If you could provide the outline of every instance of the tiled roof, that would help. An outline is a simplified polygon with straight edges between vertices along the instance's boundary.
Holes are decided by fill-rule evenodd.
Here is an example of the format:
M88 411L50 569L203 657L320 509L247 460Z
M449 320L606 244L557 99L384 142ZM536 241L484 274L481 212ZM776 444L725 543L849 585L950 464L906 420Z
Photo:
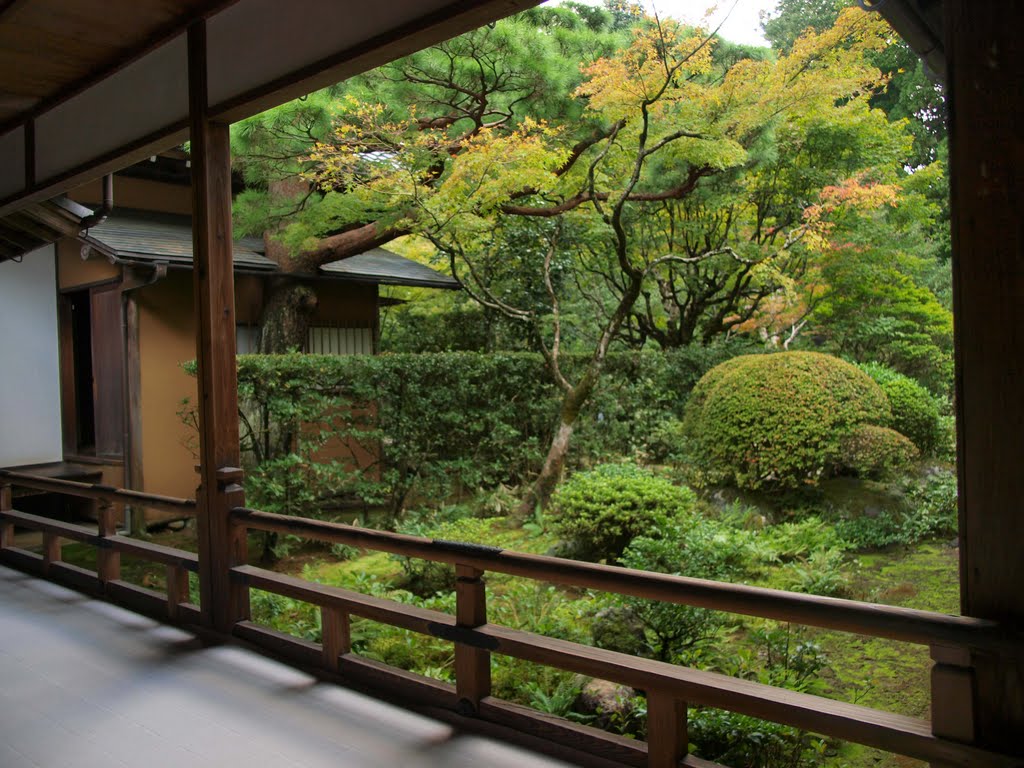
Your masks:
M88 232L88 239L97 241L101 248L119 260L133 262L148 262L159 261L174 265L190 267L193 259L191 221L190 217L170 214L135 211L115 210L106 221ZM244 238L234 242L233 259L235 269L240 269L272 272L278 269L277 264L263 255L263 242L254 238Z
M334 276L343 276L350 279L392 285L419 286L452 289L459 289L459 283L453 278L414 261L382 248L375 248L358 255L324 265L320 269L322 274Z
M165 262L171 266L191 267L193 259L191 221L188 216L127 210L121 209L112 213L104 223L88 231L87 240L99 250L117 260L128 263ZM376 248L361 254L325 265L319 271L320 276L341 280L379 284L458 289L460 284L452 278L429 267L381 248ZM278 264L264 255L264 244L259 238L242 238L234 242L233 261L236 270L271 273L279 270Z

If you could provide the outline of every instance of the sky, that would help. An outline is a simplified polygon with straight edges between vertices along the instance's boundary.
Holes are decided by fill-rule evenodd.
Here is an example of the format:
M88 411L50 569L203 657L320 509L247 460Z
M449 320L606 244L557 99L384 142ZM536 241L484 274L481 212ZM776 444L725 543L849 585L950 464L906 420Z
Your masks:
M761 34L759 12L774 9L777 0L717 0L717 6L711 16L709 28L714 29L722 19L728 16L719 33L732 42L756 45L768 45ZM646 9L655 11L660 15L674 18L684 21L697 22L702 20L709 8L716 5L715 0L642 0ZM600 0L584 0L591 4L600 4Z

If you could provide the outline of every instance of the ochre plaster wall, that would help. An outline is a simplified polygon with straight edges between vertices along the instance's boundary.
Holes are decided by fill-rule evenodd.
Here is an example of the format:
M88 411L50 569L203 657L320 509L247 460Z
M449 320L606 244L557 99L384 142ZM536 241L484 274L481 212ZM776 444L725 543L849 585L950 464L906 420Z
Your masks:
M142 490L147 492L193 498L199 481L194 469L198 460L187 445L190 439L197 441L198 435L183 423L178 414L182 399L188 397L194 402L196 397L196 381L181 369L181 363L195 358L195 345L191 272L174 270L162 281L138 290L139 332L140 401L142 442Z
M57 259L58 283L60 290L120 279L121 271L120 267L109 262L105 257L93 251L88 260L83 261L81 257L82 243L75 238L65 238L57 243Z
M164 280L138 291L140 355L140 406L142 422L142 491L182 497L193 497L199 480L193 468L198 460L188 445L196 446L197 434L183 423L178 414L182 399L188 397L194 402L196 395L196 381L181 370L181 363L195 358L195 339L191 272L172 270ZM360 286L321 282L317 286L320 302L316 320L324 322L373 323L376 316L376 286ZM236 278L236 310L238 323L257 323L264 294L262 278L238 274ZM356 462L362 466L372 464L376 457L371 453L356 448ZM328 446L324 453L348 457L352 447Z
M114 183L114 200L115 210L119 207L179 214L191 215L191 195L189 186L163 183L155 181L115 176ZM71 199L84 205L96 206L102 201L101 179L91 183L70 191L68 195Z

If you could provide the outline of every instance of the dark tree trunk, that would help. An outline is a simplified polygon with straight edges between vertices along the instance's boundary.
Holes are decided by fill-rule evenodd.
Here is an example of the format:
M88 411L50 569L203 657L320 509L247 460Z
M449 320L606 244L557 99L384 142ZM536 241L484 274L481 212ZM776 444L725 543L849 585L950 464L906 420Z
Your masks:
M258 351L262 354L282 354L292 351L304 351L308 328L318 303L316 295L311 287L287 278L280 278L269 285L269 296L264 306L261 322L262 329Z

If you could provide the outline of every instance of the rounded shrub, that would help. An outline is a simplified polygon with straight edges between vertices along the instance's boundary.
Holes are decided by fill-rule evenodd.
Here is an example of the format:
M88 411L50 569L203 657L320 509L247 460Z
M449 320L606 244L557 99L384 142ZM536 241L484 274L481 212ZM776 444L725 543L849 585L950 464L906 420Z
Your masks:
M861 477L876 479L895 475L907 469L920 452L910 439L890 428L865 424L857 427L845 439L843 445L843 464Z
M942 418L942 408L939 400L926 388L913 379L878 363L869 363L858 366L881 387L889 402L893 418L888 425L911 440L923 455L932 455L939 451L946 436Z
M695 494L688 488L676 486L666 479L657 477L643 468L629 464L607 464L574 475L557 489L552 500L555 533L570 545L575 555L588 560L616 560L634 537L664 529L675 520L690 512L696 500Z
M839 358L814 352L787 352L737 357L709 371L696 385L684 411L683 430L692 464L700 470L707 481L731 483L747 489L780 489L815 483L843 466L844 441L862 424L887 425L892 415L884 392L866 373Z

